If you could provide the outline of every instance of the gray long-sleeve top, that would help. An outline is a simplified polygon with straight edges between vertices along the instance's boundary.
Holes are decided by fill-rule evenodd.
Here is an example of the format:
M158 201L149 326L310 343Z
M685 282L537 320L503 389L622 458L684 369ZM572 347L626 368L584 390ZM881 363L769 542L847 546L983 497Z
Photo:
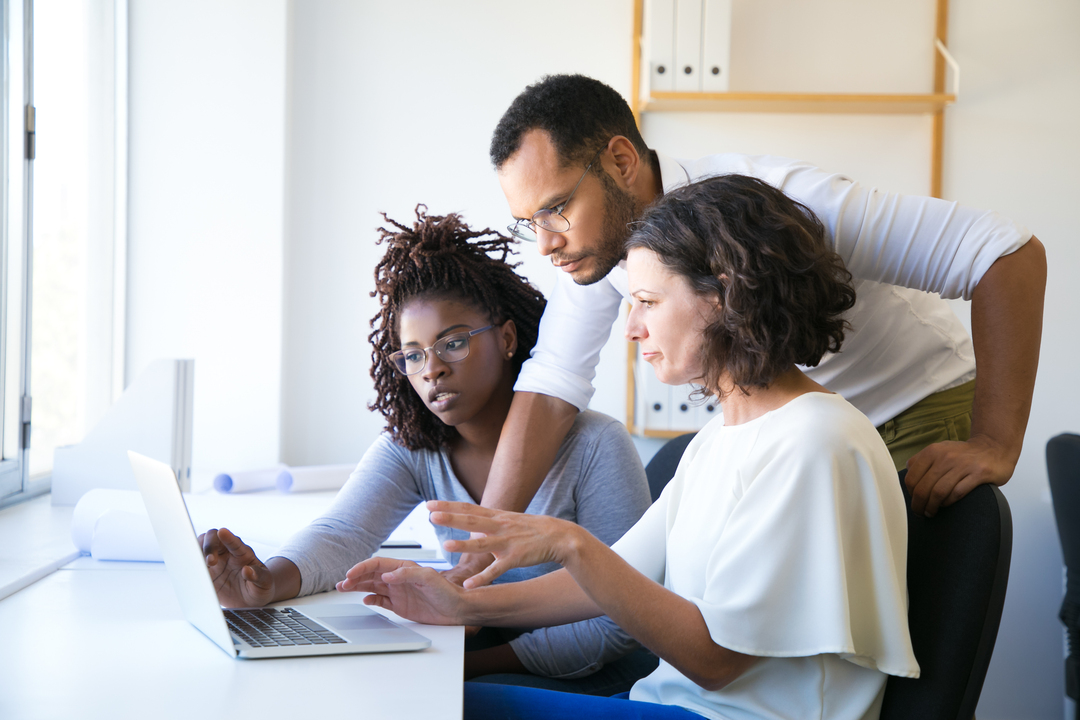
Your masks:
M406 450L384 434L373 443L325 515L289 539L277 554L292 561L301 571L301 595L328 590L355 564L369 557L418 503L432 499L475 502L454 474L446 451ZM527 513L548 515L578 523L609 546L639 519L651 502L643 467L624 427L612 418L589 410L578 415L540 489L527 508ZM533 630L510 641L516 655L530 672L548 677L569 678L585 676L639 646L608 618L604 616L577 623ZM538 576L559 568L555 563L509 571L495 582L513 582ZM439 541L467 538L466 532L435 526ZM449 560L455 564L459 557L454 553Z

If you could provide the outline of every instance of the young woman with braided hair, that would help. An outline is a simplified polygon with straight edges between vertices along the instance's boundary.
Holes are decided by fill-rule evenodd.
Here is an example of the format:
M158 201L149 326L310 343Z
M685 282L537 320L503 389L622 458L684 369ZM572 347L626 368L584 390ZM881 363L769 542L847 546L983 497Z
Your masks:
M382 308L372 320L372 370L376 396L369 408L386 418L386 430L370 447L326 514L289 540L265 565L228 529L208 531L201 539L220 602L227 607L252 607L331 589L351 566L369 557L419 502L430 500L477 502L481 498L520 367L535 343L545 298L512 268L510 240L489 230L471 231L458 215L433 216L419 205L411 227L387 218L378 241L388 247L375 272L375 292ZM482 636L489 646L466 652L466 679L484 675L486 681L607 694L621 691L655 667L656 660L605 616L570 625L527 632L486 630ZM651 502L642 466L623 425L597 412L581 412L528 512L549 515L579 524L610 545L639 518ZM558 567L552 564L507 573L507 582L537 577ZM465 539L466 533L437 527L440 540Z

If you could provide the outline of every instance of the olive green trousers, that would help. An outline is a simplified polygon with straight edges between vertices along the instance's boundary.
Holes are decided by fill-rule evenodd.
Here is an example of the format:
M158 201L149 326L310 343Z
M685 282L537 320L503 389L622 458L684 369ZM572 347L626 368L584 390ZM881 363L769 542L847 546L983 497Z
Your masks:
M906 467L908 460L928 445L948 440L963 441L970 438L975 381L973 380L962 385L932 394L876 428L888 447L898 472Z

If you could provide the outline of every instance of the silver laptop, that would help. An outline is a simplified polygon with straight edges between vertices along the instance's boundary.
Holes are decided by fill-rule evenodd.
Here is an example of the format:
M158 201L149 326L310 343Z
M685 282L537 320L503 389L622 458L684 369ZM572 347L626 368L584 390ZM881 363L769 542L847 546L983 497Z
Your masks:
M223 650L234 657L256 658L408 651L426 649L432 644L429 639L397 624L360 604L334 604L223 610L220 606L195 532L173 470L167 465L129 450L128 455L164 560L186 619Z

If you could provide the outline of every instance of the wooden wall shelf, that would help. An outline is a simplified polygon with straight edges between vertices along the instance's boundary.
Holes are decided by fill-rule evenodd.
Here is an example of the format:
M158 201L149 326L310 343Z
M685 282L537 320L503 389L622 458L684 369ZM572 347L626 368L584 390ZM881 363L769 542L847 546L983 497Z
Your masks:
M941 197L944 123L944 108L956 101L959 87L959 66L947 50L948 0L935 0L934 61L933 92L925 94L877 94L742 92L712 93L642 92L642 39L644 0L633 0L630 106L637 117L646 112L733 112L910 115L932 115L930 196ZM951 67L954 72L952 93L946 86L946 67Z
M897 114L934 115L956 101L956 95L948 93L916 94L838 94L749 92L703 93L653 92L651 96L639 102L638 112L674 112L678 111L711 112L806 113L861 114Z

